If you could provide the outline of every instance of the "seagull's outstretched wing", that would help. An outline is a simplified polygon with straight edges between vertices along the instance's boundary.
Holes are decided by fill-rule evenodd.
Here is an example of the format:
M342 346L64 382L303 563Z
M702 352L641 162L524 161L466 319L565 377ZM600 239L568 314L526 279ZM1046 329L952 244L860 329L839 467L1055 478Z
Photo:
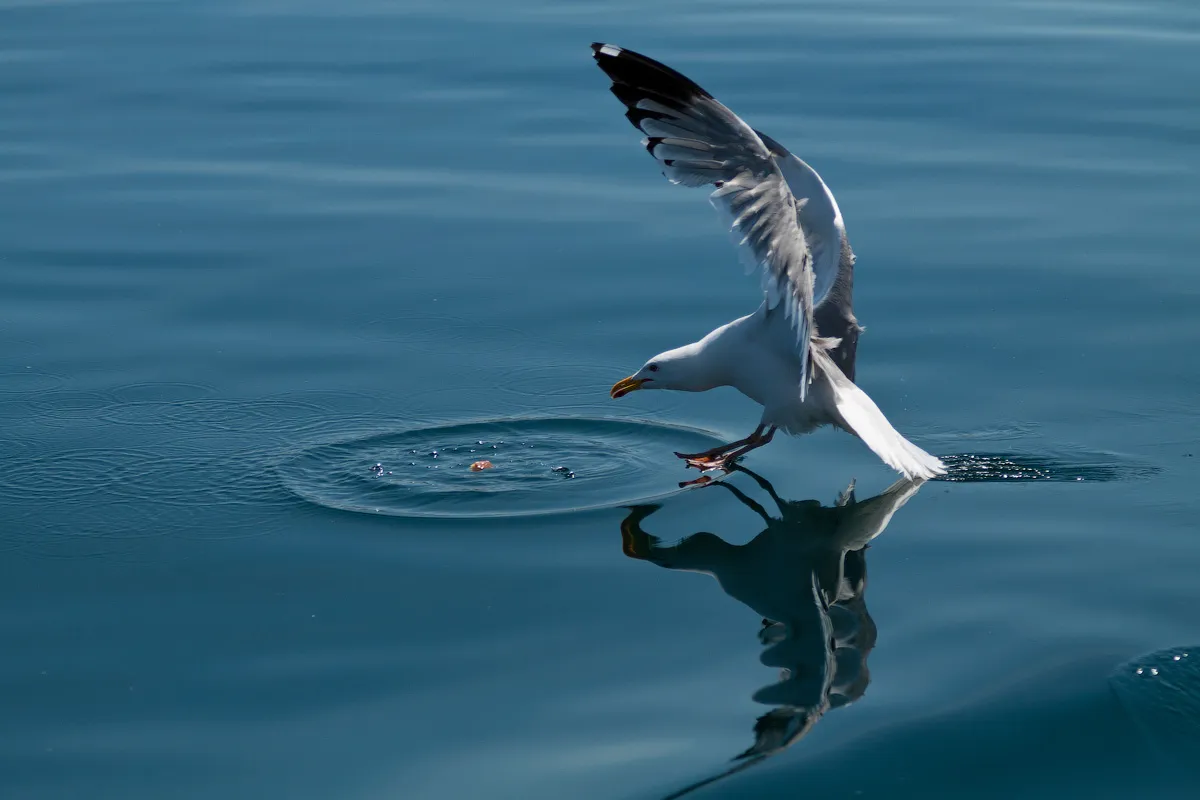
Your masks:
M818 308L828 299L842 268L842 248L846 233L843 218L832 192L813 168L766 134L758 130L754 131L768 148L794 196L803 199L798 206L798 221L804 233L811 254L814 277L813 308Z
M773 308L781 302L797 333L797 351L802 369L800 392L802 400L808 391L810 338L813 334L814 282L813 258L799 215L806 201L795 197L771 150L753 129L693 81L657 61L613 45L597 43L591 46L598 64L614 82L610 90L627 106L627 118L648 136L643 145L661 165L670 181L688 186L715 185L710 201L731 218L732 230L745 260L762 268L768 307Z

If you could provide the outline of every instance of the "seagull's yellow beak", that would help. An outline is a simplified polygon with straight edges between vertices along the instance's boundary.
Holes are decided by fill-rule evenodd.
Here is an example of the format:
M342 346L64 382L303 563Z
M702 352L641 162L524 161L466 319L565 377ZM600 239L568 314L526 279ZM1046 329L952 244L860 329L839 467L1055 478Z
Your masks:
M613 399L617 399L633 391L641 389L645 379L636 379L632 376L620 380L610 389L610 394Z

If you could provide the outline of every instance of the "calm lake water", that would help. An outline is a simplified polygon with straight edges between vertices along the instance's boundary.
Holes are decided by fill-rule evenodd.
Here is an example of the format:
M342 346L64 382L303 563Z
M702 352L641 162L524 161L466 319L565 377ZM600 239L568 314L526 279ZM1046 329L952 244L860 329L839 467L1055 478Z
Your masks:
M1200 360L1200 11L1191 0L1128 2L659 2L220 0L205 3L0 1L0 796L15 798L665 798L838 798L1187 797L1197 792L1200 745L1200 579ZM909 438L936 454L1003 465L990 480L905 486L855 439L831 430L757 450L725 484L678 492L688 473L671 452L749 433L759 409L732 390L608 399L608 388L648 358L755 308L756 296L703 193L669 186L639 147L587 45L610 40L672 64L819 169L840 202L858 259L859 382Z

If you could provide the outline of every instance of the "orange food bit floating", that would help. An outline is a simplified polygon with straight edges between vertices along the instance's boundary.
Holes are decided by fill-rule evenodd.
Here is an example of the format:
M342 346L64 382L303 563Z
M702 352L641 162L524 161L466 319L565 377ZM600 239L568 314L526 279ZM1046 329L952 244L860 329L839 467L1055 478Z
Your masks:
M475 462L470 465L470 470L475 472L494 468L494 465L489 460L481 460Z

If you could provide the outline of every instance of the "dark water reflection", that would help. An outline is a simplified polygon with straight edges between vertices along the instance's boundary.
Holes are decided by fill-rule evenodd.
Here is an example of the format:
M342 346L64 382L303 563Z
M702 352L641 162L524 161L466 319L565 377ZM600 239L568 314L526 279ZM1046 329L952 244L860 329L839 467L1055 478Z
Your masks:
M866 554L871 541L884 532L895 513L916 494L922 483L902 479L875 497L859 501L853 483L829 507L816 500L791 501L781 498L767 479L739 465L732 470L749 476L767 496L771 510L729 482L714 482L705 488L726 490L761 519L766 527L745 544L735 545L708 531L695 532L674 545L663 545L660 537L647 532L642 525L659 507L651 505L633 507L621 526L623 552L631 558L644 560L667 569L711 574L730 597L744 604L763 618L757 635L764 647L761 664L779 670L779 681L753 692L754 701L774 707L754 721L754 744L734 757L734 767L670 795L675 798L746 768L800 741L826 713L861 699L871 681L867 661L878 635L866 602Z

